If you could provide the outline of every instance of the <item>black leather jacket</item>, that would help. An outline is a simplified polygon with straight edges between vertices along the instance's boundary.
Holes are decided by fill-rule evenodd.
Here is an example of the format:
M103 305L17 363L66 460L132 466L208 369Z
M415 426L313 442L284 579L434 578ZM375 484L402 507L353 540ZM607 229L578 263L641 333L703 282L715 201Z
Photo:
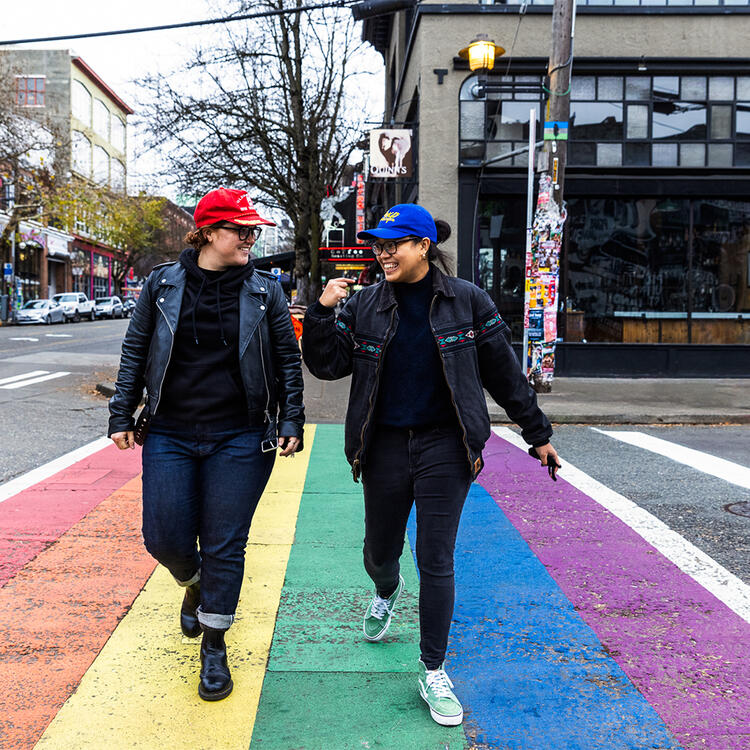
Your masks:
M490 433L490 423L483 387L505 410L511 419L522 427L522 436L527 443L537 446L545 444L552 434L551 425L538 406L536 396L523 375L510 343L510 332L488 294L468 281L444 275L433 266L433 298L430 309L430 323L461 428L468 461L475 478L483 468L482 451ZM346 304L338 317L320 305L308 309L303 326L303 357L311 372L320 379L331 380L353 374L345 428L345 452L356 482L365 460L369 429L377 395L380 370L389 342L398 324L397 302L391 285L384 281L356 293Z
M267 413L265 440L275 440L277 435L302 439L304 419L303 384L299 349L295 338L287 304L280 286L272 275L257 270L244 281L240 293L239 318L239 349L240 369L250 414ZM161 389L168 367L185 285L185 270L178 262L156 266L145 283L123 341L119 371L114 394L109 403L110 417L108 434L134 430L133 414L141 399L145 386L151 414L158 414Z

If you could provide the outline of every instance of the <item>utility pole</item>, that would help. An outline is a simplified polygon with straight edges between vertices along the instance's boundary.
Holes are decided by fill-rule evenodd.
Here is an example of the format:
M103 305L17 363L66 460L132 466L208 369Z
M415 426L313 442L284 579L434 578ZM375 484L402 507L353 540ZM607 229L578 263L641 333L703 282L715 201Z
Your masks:
M545 150L546 154L545 169L550 176L553 187L553 197L558 206L562 206L565 168L567 161L567 130L570 114L570 93L575 17L575 0L554 0L552 19L552 40L546 87L549 97L545 122L560 124L552 126L557 137L561 135L560 128L566 128L565 138L545 139Z

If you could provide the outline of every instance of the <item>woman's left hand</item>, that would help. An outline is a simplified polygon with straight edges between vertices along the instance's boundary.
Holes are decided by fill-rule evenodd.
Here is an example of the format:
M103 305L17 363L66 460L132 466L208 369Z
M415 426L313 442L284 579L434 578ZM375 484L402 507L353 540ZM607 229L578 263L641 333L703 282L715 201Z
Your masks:
M548 467L551 479L556 479L556 474L558 469L561 465L558 455L552 445L549 442L544 445L536 447L535 450L541 462L542 466Z
M284 457L291 456L296 452L299 446L300 442L299 438L295 437L279 437L278 442L279 448L281 449L280 456Z

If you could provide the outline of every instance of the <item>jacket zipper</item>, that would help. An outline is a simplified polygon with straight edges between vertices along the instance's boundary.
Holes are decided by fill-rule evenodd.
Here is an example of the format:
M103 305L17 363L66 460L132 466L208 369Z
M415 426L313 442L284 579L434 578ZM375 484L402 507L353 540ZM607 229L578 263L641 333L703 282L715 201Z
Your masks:
M360 467L361 462L360 459L364 446L364 435L373 411L374 405L374 398L377 391L379 375L386 348L393 325L396 309L395 305L391 315L390 324L385 336L381 356L376 367L375 378L375 382L370 394L369 405L369 410L362 428L360 436L360 446L352 465L352 472L355 482L358 482L361 468Z
M436 294L432 300L429 311L429 324L438 350L445 381L451 395L451 399L458 421L462 431L462 439L465 448L470 469L473 473L474 465L471 458L471 453L468 444L466 430L460 416L455 397L454 392L449 382L443 356L440 350L432 323L432 312L435 300L438 298Z
M171 360L171 356L173 348L175 334L164 311L159 307L160 312L164 317L171 334L170 348L167 361L160 384L159 391L159 395L155 405L153 411L149 410L151 415L155 415L157 412L158 406L161 400L163 387L169 364Z
M261 362L264 378L264 382L267 398L265 410L264 412L267 424L271 422L270 411L270 390L268 384L262 345L262 336L261 325L259 322L258 328L258 332L260 352Z

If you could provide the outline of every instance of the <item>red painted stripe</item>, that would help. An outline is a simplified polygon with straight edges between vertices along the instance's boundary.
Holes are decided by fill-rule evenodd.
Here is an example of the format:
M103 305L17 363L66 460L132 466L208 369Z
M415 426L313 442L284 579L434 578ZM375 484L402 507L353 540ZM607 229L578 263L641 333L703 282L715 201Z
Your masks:
M94 509L22 568L0 590L0 685L0 750L16 750L33 747L79 682L139 593L156 566L145 550L141 538L141 501L140 478L136 477L103 500L98 500ZM93 490L87 492L86 501L72 503L77 512L95 500ZM118 461L112 472L121 476L125 472L123 452L116 454ZM60 528L50 522L48 529Z
M8 499L0 504L0 586L2 586L26 564L77 523L96 506L139 473L141 461L140 449L123 451L112 445L81 460L67 468Z

